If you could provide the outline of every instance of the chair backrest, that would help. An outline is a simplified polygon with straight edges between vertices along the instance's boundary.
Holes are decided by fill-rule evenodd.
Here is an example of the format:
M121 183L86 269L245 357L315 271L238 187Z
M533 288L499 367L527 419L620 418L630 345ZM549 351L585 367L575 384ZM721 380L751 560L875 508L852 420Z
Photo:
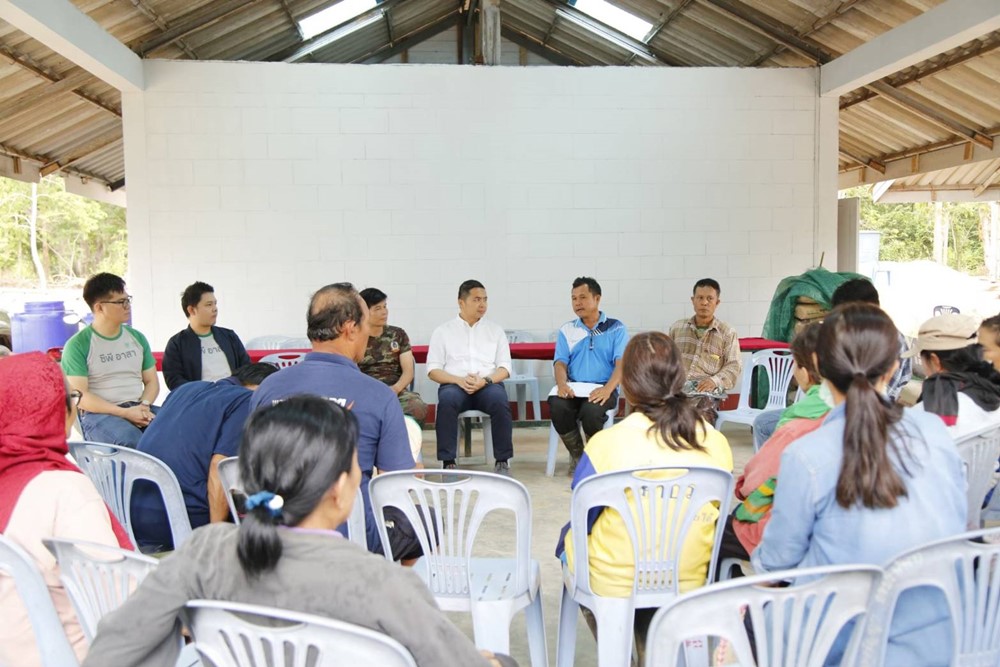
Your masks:
M956 307L948 305L939 305L934 307L933 312L934 316L938 316L944 314L960 314L960 309Z
M237 456L234 456L226 458L219 462L217 469L219 478L224 490L232 519L237 526L240 522L240 518L237 505L234 497L234 493L243 493L243 488L240 480L239 469L239 460Z
M306 353L300 352L283 352L279 353L271 354L266 355L260 359L260 363L268 363L274 365L280 369L296 365L304 359Z
M79 467L91 480L120 523L126 528L133 543L136 543L130 516L131 498L135 482L142 479L151 482L158 487L163 499L171 529L174 548L178 548L192 532L182 492L175 475L167 465L155 457L132 449L94 442L81 441L68 443L70 452Z
M932 587L944 593L950 617L953 655L949 664L953 666L1000 665L1000 543L1000 528L970 532L924 545L900 555L885 568L885 575L872 598L870 615L860 653L860 665L883 664L892 612L900 595L907 589L918 587Z
M239 474L239 456L234 456L221 460L218 466L219 476L225 490L234 523L238 525L241 522L233 495L234 491L241 494L245 493ZM349 540L367 548L366 524L364 508L364 504L360 493L358 493L350 515L347 522Z
M717 503L721 520L717 521L714 544L705 583L713 581L720 543L733 489L733 479L730 473L719 468L687 466L683 467L647 467L601 474L583 479L573 491L571 506L571 527L576 566L572 581L577 592L592 596L589 571L588 515L592 507L615 511L622 519L631 542L635 566L634 595L652 606L679 594L679 576L684 542L702 508L709 503Z
M273 350L282 349L286 340L288 340L288 336L278 335L266 335L253 338L246 343L246 349L251 350Z
M749 368L743 371L751 373L754 368L760 366L766 371L768 386L768 398L763 410L784 409L787 405L787 397L788 389L793 378L793 368L794 360L790 350L761 350L752 354Z
M36 640L43 667L53 667L74 666L78 664L73 650L66 636L60 619L56 611L47 586L32 557L19 546L0 534L0 573L13 577L15 587L26 609Z
M404 647L389 636L344 622L323 617L262 606L218 601L194 600L187 603L186 611L197 651L204 660L215 667L243 667L249 665L276 667L301 667L309 664L315 667L415 667L415 660Z
M677 656L689 638L722 637L728 640L738 665L749 667L821 667L840 631L853 621L851 639L840 665L852 666L860 643L870 595L881 576L881 570L873 566L856 565L807 568L738 579L689 592L668 603L656 613L650 627L647 642L647 667L660 667L681 664ZM773 587L777 583L791 579L796 581L790 587ZM752 628L752 646L747 627Z
M293 337L284 339L281 349L311 349L312 345L311 341L305 337Z
M958 452L963 461L966 472L968 508L967 525L970 530L978 529L981 524L981 515L983 502L992 485L993 475L1000 452L1000 428L991 425L989 428L968 434L955 442Z
M92 641L97 631L97 624L103 616L121 606L142 581L159 563L157 559L114 547L82 541L59 539L46 539L42 542L54 555L59 565L60 579L72 603L87 641Z
M427 573L427 583L433 595L441 597L467 597L469 593L469 566L477 533L485 517L496 509L513 511L515 522L515 553L516 561L512 591L528 590L531 556L531 531L532 513L530 496L523 484L513 479L489 473L453 470L444 470L429 474L422 471L401 471L384 473L372 479L369 490L373 510L387 557L393 558L385 524L381 519L384 507L393 506L402 511L413 526L421 545ZM422 523L431 530L420 530Z

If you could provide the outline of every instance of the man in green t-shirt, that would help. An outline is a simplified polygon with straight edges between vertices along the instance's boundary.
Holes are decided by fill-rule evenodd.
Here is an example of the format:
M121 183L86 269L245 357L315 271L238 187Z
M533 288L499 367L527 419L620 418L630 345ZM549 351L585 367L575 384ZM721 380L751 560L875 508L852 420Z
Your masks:
M88 279L84 286L83 297L94 314L93 323L73 336L65 345L62 356L62 366L72 388L83 393L78 406L84 439L134 448L144 429L153 419L157 410L152 404L159 392L156 364L146 338L126 324L131 313L131 297L126 294L124 279L109 273L100 273Z
M404 414L412 417L422 426L427 415L427 406L419 394L410 390L410 386L414 378L415 363L408 335L403 329L387 324L388 315L387 294L376 288L366 288L359 293L369 307L369 336L364 358L359 363L359 367L362 372L388 385L397 394Z

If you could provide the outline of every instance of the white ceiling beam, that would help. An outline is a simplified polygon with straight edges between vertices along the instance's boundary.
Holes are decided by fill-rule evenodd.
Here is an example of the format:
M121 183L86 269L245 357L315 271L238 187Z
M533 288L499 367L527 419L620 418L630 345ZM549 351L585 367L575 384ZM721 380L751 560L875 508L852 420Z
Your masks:
M1000 141L995 141L993 149L988 149L980 145L969 142L928 152L915 156L884 161L885 170L883 174L871 168L850 169L839 174L839 189L844 189L860 185L876 183L892 179L903 179L911 176L994 159L1000 159Z
M77 8L68 0L0 0L0 18L37 40L120 91L139 92L144 88L143 65L141 59L123 44L104 30L88 16Z
M825 96L839 96L930 58L1000 28L1000 2L996 0L949 0L835 59L820 67L820 95Z

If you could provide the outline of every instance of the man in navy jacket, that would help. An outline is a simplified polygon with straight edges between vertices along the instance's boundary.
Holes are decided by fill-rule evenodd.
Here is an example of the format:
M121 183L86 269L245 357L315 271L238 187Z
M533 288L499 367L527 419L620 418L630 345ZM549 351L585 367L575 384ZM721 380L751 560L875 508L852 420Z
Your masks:
M251 362L244 346L235 332L215 325L218 313L217 301L212 286L199 281L187 287L182 295L181 306L189 321L188 327L171 337L164 351L162 369L167 386L171 391L188 382L203 380L213 382L230 376L241 367Z

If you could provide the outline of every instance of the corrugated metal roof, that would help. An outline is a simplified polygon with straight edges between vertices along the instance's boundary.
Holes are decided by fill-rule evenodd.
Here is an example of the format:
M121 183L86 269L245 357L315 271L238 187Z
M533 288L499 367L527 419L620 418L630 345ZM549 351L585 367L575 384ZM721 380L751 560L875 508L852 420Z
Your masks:
M939 5L940 0L610 0L653 25L652 31L639 41L603 27L607 39L572 19L579 15L567 0L504 0L501 6L504 37L555 63L581 65L747 66L802 67L835 58ZM467 21L469 10L478 10L478 0L383 0L379 6L381 19L303 55L301 48L317 42L303 40L296 21L334 4L333 0L71 0L118 40L146 58L233 60L278 60L292 57L311 62L380 62L394 57L415 44ZM0 152L39 162L49 171L60 169L120 186L124 179L119 93L13 27L0 21ZM999 30L885 78L882 82L905 93L935 113L986 137L1000 133L1000 39ZM841 97L840 129L841 171L879 165L890 159L969 140L948 124L865 87ZM464 31L456 33L456 53Z

